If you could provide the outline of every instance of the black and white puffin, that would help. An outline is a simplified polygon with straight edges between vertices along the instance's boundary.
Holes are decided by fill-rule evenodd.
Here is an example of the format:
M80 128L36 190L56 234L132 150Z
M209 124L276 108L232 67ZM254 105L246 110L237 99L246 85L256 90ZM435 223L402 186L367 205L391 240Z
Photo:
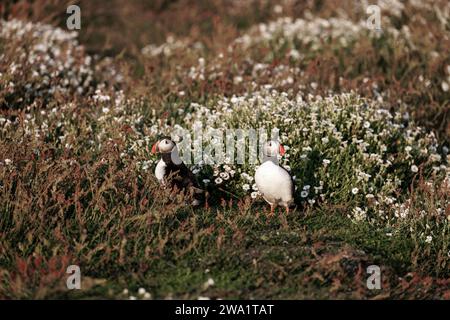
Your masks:
M196 206L199 205L204 197L204 191L200 189L193 173L187 167L180 158L178 148L175 142L168 137L163 137L152 146L151 152L154 154L161 154L161 158L157 164L155 171L155 175L161 185L172 188L175 188L181 191L184 191L193 196L193 200L192 205Z
M284 147L277 141L267 141L263 147L263 163L258 168L255 173L255 181L259 191L262 195L266 202L270 203L271 209L271 214L273 214L276 206L281 205L286 208L286 213L289 213L289 209L292 204L294 204L294 194L295 188L293 179L287 170L278 165L278 155L284 156L285 152Z

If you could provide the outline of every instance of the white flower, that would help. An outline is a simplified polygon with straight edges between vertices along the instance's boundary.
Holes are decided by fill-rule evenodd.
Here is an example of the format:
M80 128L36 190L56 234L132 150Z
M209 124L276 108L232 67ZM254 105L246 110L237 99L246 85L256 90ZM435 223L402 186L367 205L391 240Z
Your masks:
M4 162L7 166L8 165L12 164L12 160L9 159L5 159Z
M301 197L304 198L306 198L308 195L309 194L308 191L304 190L301 192Z
M242 187L242 188L244 191L248 191L250 189L250 185L248 184L244 184Z
M222 178L219 177L214 180L216 184L221 184L223 182Z
M215 282L212 278L208 278L208 279L205 284L205 285L209 287L209 286L213 286L215 283Z
M418 171L418 167L416 165L412 165L411 168L410 168L413 173L417 173Z
M225 180L228 180L229 178L229 174L226 172L222 172L221 174L220 172L220 177Z
M129 299L130 300L136 300L138 299L134 296L130 296Z
M260 192L255 191L251 193L251 197L254 199L257 198L257 197L259 193Z
M172 140L177 143L180 142L181 139L179 135L172 135Z
M323 159L323 163L326 167L329 163L330 165L330 160L326 159Z
M356 195L357 193L358 195L359 189L355 187L355 188L352 189L352 194Z
M304 185L303 190L307 190L306 191L310 190L310 185Z
M357 207L353 209L353 215L355 220L357 221L361 221L365 219L366 217L366 211L359 207Z
M438 154L431 154L430 156L430 160L434 162L440 162L441 160L441 156Z
M208 179L203 179L203 183L206 184L210 183L210 180Z
M275 13L279 14L282 13L283 9L283 8L282 6L277 4L278 5L275 5L273 9Z
M444 92L447 92L449 89L449 84L446 82L444 81L441 83L441 87Z
M238 84L242 82L243 80L244 79L240 76L235 76L233 79L233 83L236 84Z
M129 291L128 289L124 289L122 292L123 295L128 295Z
M431 243L432 241L432 236L430 235L426 237L425 242L427 243Z
M406 218L409 213L409 209L407 205L405 204L398 205L397 203L395 213L395 217Z
M138 289L138 293L139 295L143 295L147 292L146 291L145 289L141 287L141 288Z
M258 191L258 187L257 187L256 183L252 185L252 189L256 191Z
M152 296L151 295L149 292L146 292L143 297L145 298L143 299L148 299L146 300L151 299Z

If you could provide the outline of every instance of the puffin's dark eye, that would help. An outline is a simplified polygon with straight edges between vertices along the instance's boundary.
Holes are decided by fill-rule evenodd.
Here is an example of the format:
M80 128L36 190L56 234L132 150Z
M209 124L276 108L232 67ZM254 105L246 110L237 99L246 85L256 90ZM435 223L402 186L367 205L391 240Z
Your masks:
M269 144L270 148L272 145L272 143L270 141Z
M165 140L165 144L169 144L167 140Z

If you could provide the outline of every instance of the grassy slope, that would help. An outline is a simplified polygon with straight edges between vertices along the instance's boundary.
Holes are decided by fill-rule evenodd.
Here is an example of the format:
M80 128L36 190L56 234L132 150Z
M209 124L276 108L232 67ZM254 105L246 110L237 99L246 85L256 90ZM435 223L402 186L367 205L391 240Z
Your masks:
M213 298L312 299L383 298L422 298L443 297L445 290L429 278L410 273L403 281L398 277L416 269L413 262L415 245L413 240L401 235L388 236L381 230L376 230L368 224L353 224L339 210L323 209L308 213L296 211L286 218L282 215L271 218L266 216L266 208L254 205L245 215L241 216L236 230L225 233L225 239L222 245L218 246L218 235L214 232L180 259L175 257L150 261L146 272L138 273L127 270L116 270L113 265L107 270L95 270L95 264L89 267L98 278L108 278L107 283L81 292L65 292L62 297L59 292L55 297L80 298L126 298L120 293L124 287L135 293L139 287L144 287L156 298L181 298L194 299L200 296L207 296ZM382 289L370 291L366 287L366 267L373 264L380 265L382 272ZM187 214L196 216L199 221L208 226L225 227L229 224L215 224L216 217L214 211L196 211ZM128 264L139 264L146 259L138 256L128 256ZM225 211L224 218L241 214L234 209ZM214 279L215 285L206 289L204 284L209 277ZM409 285L423 282L422 291L415 285L408 291ZM262 215L258 218L254 217L258 212Z
M450 297L439 277L449 277L448 273L439 275L435 278L427 277L426 263L420 263L416 241L406 233L398 233L388 237L391 230L381 230L367 224L353 224L346 216L346 208L319 208L313 212L296 211L286 218L281 214L272 219L265 216L267 208L257 204L243 208L214 208L210 210L181 210L172 218L165 220L160 230L170 233L170 242L159 253L145 254L145 241L154 241L149 235L137 236L126 244L122 254L126 256L126 263L120 263L119 249L114 249L111 257L105 262L102 251L96 251L96 246L104 243L112 248L120 247L120 242L108 240L102 218L92 222L90 235L95 234L100 238L88 236L85 247L76 245L82 233L77 225L78 219L68 219L64 233L69 243L64 245L71 249L80 260L83 274L83 291L70 291L64 290L64 274L53 284L41 290L38 284L27 284L25 277L22 284L14 284L18 291L0 292L0 297L77 298L125 298L119 293L126 287L135 293L139 287L144 287L157 298L196 298L201 295L216 298L360 298L364 297L417 298ZM377 263L382 269L383 284L381 291L370 291L366 289L366 266ZM51 243L45 243L47 234L43 233L42 238L15 252L26 257L39 245L45 247L44 252L51 258L52 249L60 246L57 239L49 236ZM180 5L173 15L166 14L161 21L153 25L158 31L164 30L179 13L179 20L189 20L189 12ZM117 54L128 44L129 37L117 36L120 32L115 29L116 34L111 36L112 41L119 41L105 49ZM149 42L160 42L164 40L160 33L152 31L156 36L129 40L138 43L126 53L136 53L141 46ZM27 243L26 226L22 233L20 229L11 231L11 244ZM142 29L139 24L148 25L149 17L134 20L123 16L122 24L137 24L125 29L130 30ZM95 34L81 33L85 43L94 43L88 49L94 52L100 50ZM249 26L263 19L257 15L250 20L244 18L245 12L234 21L238 25ZM2 268L15 272L17 268L16 261L0 257ZM211 14L206 14L205 25L196 33L202 33L204 29L211 29ZM116 225L123 221L117 211L111 214L111 224ZM206 289L202 288L209 277L214 279L215 285ZM132 218L127 216L130 230L125 230L125 234L133 232ZM188 28L174 24L172 33ZM190 229L186 232L177 232L186 223ZM93 253L90 261L82 256ZM141 226L137 232L144 232L146 226ZM104 24L101 18L110 19L106 16L99 18L99 24ZM118 24L118 30L122 30L123 25ZM259 13L265 18L270 14ZM191 33L195 34L195 28L191 27ZM165 2L160 0L162 8ZM135 12L130 9L123 12ZM233 38L232 32L228 37Z

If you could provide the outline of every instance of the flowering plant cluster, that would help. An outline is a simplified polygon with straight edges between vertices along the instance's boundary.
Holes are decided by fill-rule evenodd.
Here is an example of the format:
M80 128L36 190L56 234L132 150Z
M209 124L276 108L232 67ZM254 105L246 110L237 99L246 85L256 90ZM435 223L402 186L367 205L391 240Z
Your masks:
M61 98L69 99L74 95L81 96L94 93L98 88L102 88L109 84L120 82L122 78L113 67L110 60L106 59L101 61L86 54L83 47L77 43L77 32L70 32L44 24L27 22L19 20L0 20L0 102L7 108L23 108L39 102L38 106L45 105Z
M299 94L291 98L286 94L271 90L264 90L246 95L220 99L205 106L193 103L183 119L182 126L189 127L200 121L205 127L222 128L254 128L258 126L279 130L281 143L286 146L287 153L281 160L281 164L294 176L297 189L296 196L312 204L316 202L337 203L350 203L359 208L355 212L354 218L361 219L369 212L373 213L371 220L387 220L391 218L386 211L386 207L404 201L403 197L397 198L396 193L405 194L408 188L419 173L430 178L432 183L450 183L450 172L448 165L448 148L441 149L433 133L429 133L409 120L408 113L400 110L392 113L382 107L376 102L364 99L352 93L324 97ZM236 165L232 163L224 165L213 165L214 183L222 186L230 185L233 193L240 194L251 193L254 197L255 187L251 185L256 166L250 164ZM446 204L442 203L441 214L445 211ZM201 176L202 169L196 171Z

